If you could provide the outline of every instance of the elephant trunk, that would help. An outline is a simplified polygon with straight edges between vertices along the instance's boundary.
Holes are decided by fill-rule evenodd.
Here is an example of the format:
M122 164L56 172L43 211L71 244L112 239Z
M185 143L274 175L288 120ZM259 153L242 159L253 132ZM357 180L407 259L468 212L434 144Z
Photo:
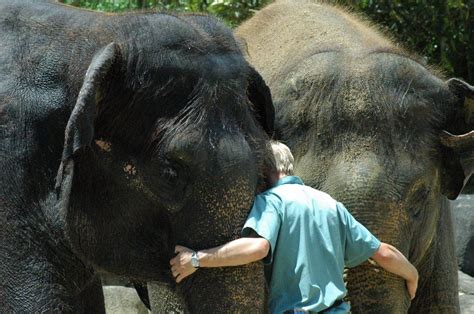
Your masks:
M410 305L410 302L404 279L386 271L379 266L374 261L370 260L356 267L346 270L346 278L348 293L348 297L351 304L352 313L406 313ZM409 239L402 239L408 233L404 223L403 215L400 214L400 209L385 203L385 207L379 207L375 202L365 201L367 207L363 207L348 200L348 208L353 208L352 213L356 219L360 222L378 238L382 241L392 244L396 247L407 257L409 249ZM379 208L391 208L382 215L380 215Z
M335 166L330 169L330 175L324 183L321 189L343 203L355 218L380 240L396 247L407 257L410 250L411 233L409 219L401 205L399 192L394 189L387 174L387 168L383 166L376 156L366 155L357 160L347 161L335 160ZM410 305L410 301L405 284L403 279L384 270L373 261L369 260L358 266L350 269L346 269L345 278L347 285L349 299L353 313L406 313Z
M348 299L351 305L351 309L352 313L407 313L410 303L405 286L405 281L401 278L385 271L372 262L366 262L356 267L346 270L347 289L349 290Z
M168 158L175 163L185 163L192 175L188 175L186 182L192 187L182 209L171 213L170 217L174 240L179 244L198 250L221 245L240 236L241 230L253 201L263 163L261 156L266 148L264 141L254 142L237 133L226 133L222 132L211 132L204 138L190 134L184 138L170 143ZM186 311L200 313L261 312L265 304L265 281L262 263L254 263L249 265L236 267L201 269L178 285L165 291L166 297L169 291L174 292L178 299L186 300ZM154 293L159 300L152 300L152 303L162 302L161 294L153 288ZM217 304L209 300L218 300ZM162 312L168 312L166 307Z

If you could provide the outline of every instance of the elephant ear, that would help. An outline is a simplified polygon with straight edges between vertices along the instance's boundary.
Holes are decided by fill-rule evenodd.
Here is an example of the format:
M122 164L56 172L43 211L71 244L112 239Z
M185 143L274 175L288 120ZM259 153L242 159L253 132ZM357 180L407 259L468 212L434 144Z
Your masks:
M458 99L461 110L458 110L459 114L455 120L456 125L456 129L460 131L458 135L452 134L447 131L443 131L441 135L441 142L444 147L444 174L441 186L443 194L450 199L455 199L459 194L467 182L474 171L474 87L463 81L458 79L451 79L446 82L450 90Z
M269 136L272 137L274 133L274 125L275 113L270 90L261 76L253 67L250 67L248 82L247 95L249 99L253 104L257 115L257 120Z
M61 162L56 179L56 191L59 193L66 176L72 177L73 165L73 157L78 151L92 143L94 135L94 124L97 108L97 101L100 96L100 92L104 85L106 77L110 69L118 54L118 48L115 43L111 43L95 54L88 68L76 102L68 121L65 131L65 138Z

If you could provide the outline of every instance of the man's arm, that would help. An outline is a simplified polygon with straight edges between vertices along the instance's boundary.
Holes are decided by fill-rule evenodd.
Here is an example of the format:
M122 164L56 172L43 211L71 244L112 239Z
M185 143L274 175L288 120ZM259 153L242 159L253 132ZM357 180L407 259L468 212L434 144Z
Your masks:
M259 237L250 238L246 237L237 239L226 244L206 250L198 251L197 253L201 267L215 267L236 266L246 264L263 259L268 255L270 248L270 244L266 239ZM191 260L192 250L182 246L176 246L175 251L178 255L173 258L170 262L173 275L178 283L183 279L198 270L191 265Z
M418 284L418 279L419 277L418 272L414 266L410 263L400 251L391 245L386 243L382 242L378 250L374 254L371 258L377 262L382 268L405 279L408 291L411 299L415 297Z

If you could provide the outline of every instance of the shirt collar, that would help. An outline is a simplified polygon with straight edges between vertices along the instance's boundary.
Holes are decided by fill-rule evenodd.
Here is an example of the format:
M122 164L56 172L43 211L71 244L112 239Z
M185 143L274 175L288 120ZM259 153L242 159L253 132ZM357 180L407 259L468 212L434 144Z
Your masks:
M304 185L304 184L301 178L297 176L285 176L277 181L273 186L274 187L281 185L288 184L297 184Z

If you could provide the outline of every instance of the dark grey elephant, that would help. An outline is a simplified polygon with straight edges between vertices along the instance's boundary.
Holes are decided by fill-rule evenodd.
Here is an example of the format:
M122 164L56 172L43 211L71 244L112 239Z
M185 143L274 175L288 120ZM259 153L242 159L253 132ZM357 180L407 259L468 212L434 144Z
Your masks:
M176 15L150 13L102 14L50 3L0 0L0 169L0 312L103 312L103 296L96 270L102 270L140 280L173 282L168 266L176 242L198 249L217 245L237 237L258 186L266 147L267 132L272 134L273 108L268 88L258 74L243 58L231 32L211 17L200 15ZM175 290L186 303L180 305L194 312L249 310L263 308L264 279L260 264L244 267L201 271Z
M288 144L294 152L296 173L304 179L305 183L328 193L345 204L355 217L382 240L398 247L420 271L419 293L412 303L408 297L403 280L384 271L372 263L366 263L347 272L349 296L354 313L453 313L459 312L457 272L452 226L448 201L457 197L474 168L474 88L461 80L455 79L446 80L440 73L394 44L365 22L342 9L308 1L278 1L262 10L236 30L236 34L246 42L250 61L262 75L272 90L276 114L275 127L278 137Z

